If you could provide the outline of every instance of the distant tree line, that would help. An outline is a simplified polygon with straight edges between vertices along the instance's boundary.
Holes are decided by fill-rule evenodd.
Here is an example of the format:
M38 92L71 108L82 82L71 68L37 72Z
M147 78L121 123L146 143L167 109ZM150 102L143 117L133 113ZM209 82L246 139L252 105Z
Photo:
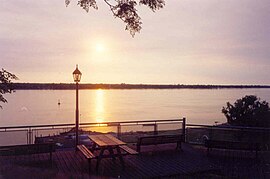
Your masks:
M79 87L81 89L213 89L234 88L270 88L270 86L264 85L187 85L181 84L171 85L167 85L139 84L127 84L123 83L119 84L104 84L100 83L102 84L80 84ZM13 89L21 90L66 90L75 89L76 87L74 83L13 83Z

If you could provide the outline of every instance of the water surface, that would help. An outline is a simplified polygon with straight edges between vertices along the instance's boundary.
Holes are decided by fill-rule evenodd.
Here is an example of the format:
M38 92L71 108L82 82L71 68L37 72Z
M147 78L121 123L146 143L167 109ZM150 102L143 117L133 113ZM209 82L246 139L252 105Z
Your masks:
M227 122L224 116L221 112L222 106L225 106L228 101L232 103L237 99L247 95L258 95L262 100L270 101L270 89L164 89L160 90L154 89L146 90L80 90L79 106L80 122L93 122L116 121L142 120L161 119L170 119L186 117L188 123L203 124L214 124L216 120L220 123ZM3 104L3 108L0 112L0 126L32 125L43 124L53 124L74 123L75 117L75 90L19 90L12 94L4 95L8 100L8 104ZM57 104L60 99L60 105Z

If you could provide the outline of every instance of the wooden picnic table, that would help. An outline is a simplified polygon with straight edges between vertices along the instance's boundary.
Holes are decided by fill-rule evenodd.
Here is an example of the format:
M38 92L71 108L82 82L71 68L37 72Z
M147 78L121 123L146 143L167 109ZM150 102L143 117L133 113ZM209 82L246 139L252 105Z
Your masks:
M123 157L119 146L126 145L126 143L118 139L112 135L110 134L99 134L97 135L89 135L90 140L94 141L93 142L92 151L95 151L96 149L100 149L99 155L97 157L96 171L98 171L98 167L100 163L102 158L112 158L114 162L115 160L115 158L118 157L120 161L123 168L124 169L125 167ZM106 150L110 151L108 155L104 154L105 149Z

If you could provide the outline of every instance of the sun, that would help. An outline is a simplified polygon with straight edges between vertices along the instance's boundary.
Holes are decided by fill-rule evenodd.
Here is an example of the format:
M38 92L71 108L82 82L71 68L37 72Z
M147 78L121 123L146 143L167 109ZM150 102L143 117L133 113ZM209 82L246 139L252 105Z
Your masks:
M99 43L97 44L96 44L95 48L96 52L99 52L100 53L105 51L105 48L103 44Z

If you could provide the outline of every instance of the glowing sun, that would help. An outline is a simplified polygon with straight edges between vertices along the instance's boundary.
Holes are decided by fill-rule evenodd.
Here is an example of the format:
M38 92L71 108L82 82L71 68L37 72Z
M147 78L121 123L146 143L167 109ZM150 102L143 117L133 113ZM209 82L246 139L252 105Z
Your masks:
M97 45L96 43L95 50L98 52L104 52L105 50L105 48L103 44L99 43Z

